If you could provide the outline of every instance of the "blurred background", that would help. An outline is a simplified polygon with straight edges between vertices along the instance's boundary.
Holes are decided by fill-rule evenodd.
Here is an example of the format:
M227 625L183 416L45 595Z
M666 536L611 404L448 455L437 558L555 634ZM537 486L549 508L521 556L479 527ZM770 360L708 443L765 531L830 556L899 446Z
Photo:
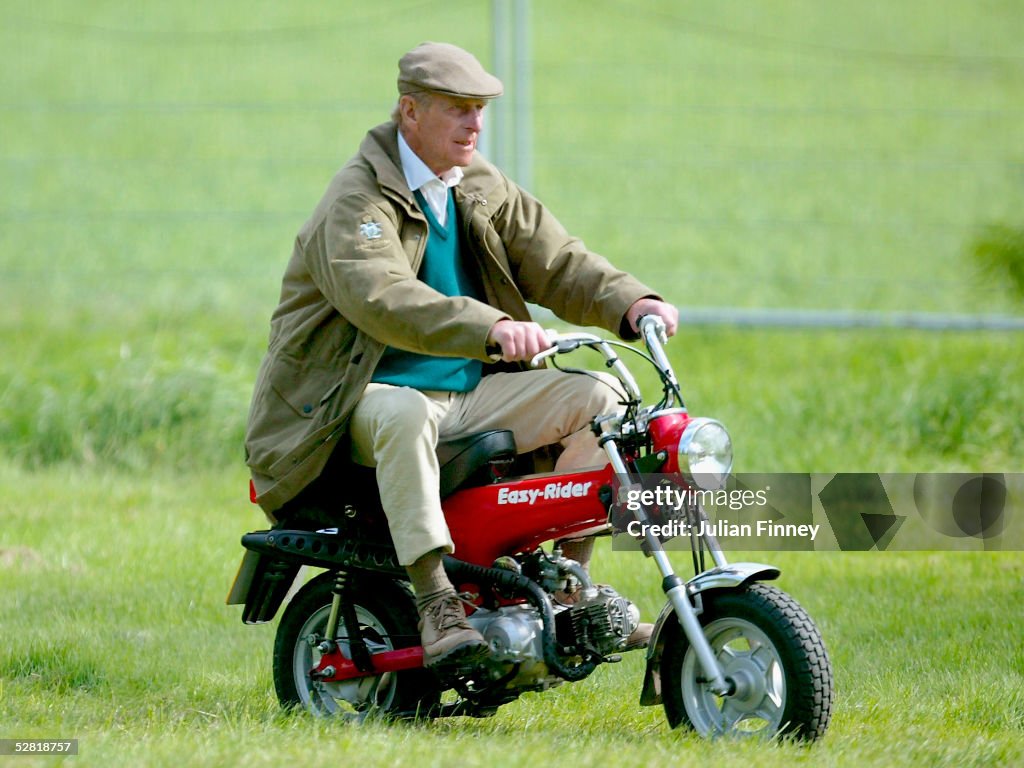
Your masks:
M496 49L494 14L512 2L142 2L3 2L0 54L0 456L25 467L66 463L110 468L240 466L245 409L292 240L333 173L353 154L366 130L389 117L400 54L425 39L460 43L491 67ZM1018 316L1024 306L1013 273L1013 237L1024 224L1024 64L1020 40L1024 9L1012 0L973 3L713 2L559 0L530 3L525 27L530 78L528 185L576 235L665 294L692 322L705 310L830 310ZM691 325L676 348L699 402L736 422L748 445L747 464L764 470L1021 468L1020 333L949 333L741 330ZM872 428L858 420L865 409L876 412Z

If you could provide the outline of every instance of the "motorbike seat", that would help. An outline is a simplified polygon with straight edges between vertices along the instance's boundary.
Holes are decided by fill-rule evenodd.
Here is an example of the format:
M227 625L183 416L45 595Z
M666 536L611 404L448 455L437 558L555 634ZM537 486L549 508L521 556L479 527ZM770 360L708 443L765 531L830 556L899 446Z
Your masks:
M464 485L487 483L498 478L501 469L510 466L516 457L516 448L513 431L504 429L495 429L459 436L439 441L436 451L440 467L440 494L443 499Z
M338 512L345 506L364 511L363 517L384 519L374 469L352 463L347 450L336 451L322 474L295 497L274 513L279 521L277 527L316 529L337 526L342 519ZM513 432L509 430L496 429L482 432L463 435L439 441L436 451L440 468L440 494L443 499L464 486L489 484L507 472L516 460L516 447Z

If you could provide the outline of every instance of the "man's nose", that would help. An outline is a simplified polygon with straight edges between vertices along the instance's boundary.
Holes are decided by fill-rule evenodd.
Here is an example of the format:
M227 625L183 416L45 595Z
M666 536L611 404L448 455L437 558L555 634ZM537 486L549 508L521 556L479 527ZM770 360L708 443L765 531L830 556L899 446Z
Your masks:
M482 130L483 122L483 107L479 107L471 110L467 113L466 122L467 126L478 133Z

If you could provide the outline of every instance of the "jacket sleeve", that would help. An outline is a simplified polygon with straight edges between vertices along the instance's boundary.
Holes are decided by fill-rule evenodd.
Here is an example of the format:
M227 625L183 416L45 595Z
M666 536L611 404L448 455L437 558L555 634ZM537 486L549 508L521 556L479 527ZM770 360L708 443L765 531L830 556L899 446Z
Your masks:
M336 200L331 206L317 235L305 248L307 266L317 286L331 304L357 328L384 344L412 352L489 360L485 347L487 336L494 323L506 317L504 313L472 298L445 296L418 279L413 262L426 244L418 240L427 236L425 227L406 227L404 243L397 214L387 203L360 195L347 195Z
M625 338L637 338L625 321L626 310L637 300L646 297L661 298L658 293L625 272L616 268L604 257L587 249L582 240L570 235L556 218L537 200L506 178L508 198L496 222L518 285L527 300L546 307L565 320L578 325L600 326Z

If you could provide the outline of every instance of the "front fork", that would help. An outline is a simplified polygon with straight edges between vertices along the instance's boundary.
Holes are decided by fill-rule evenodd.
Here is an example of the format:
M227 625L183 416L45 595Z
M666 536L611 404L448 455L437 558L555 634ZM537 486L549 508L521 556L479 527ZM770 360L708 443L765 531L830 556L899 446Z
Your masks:
M660 539L645 525L650 520L642 507L636 513L637 519L641 523L647 550L654 559L663 578L662 586L669 601L691 646L696 653L710 689L718 695L727 696L734 692L735 685L726 678L714 652L703 631L698 618L698 614L690 600L686 582L676 574ZM612 468L619 477L628 478L630 474L621 457L614 436L606 434L599 439L608 456ZM729 564L716 539L708 533L704 535L716 567L724 570Z

